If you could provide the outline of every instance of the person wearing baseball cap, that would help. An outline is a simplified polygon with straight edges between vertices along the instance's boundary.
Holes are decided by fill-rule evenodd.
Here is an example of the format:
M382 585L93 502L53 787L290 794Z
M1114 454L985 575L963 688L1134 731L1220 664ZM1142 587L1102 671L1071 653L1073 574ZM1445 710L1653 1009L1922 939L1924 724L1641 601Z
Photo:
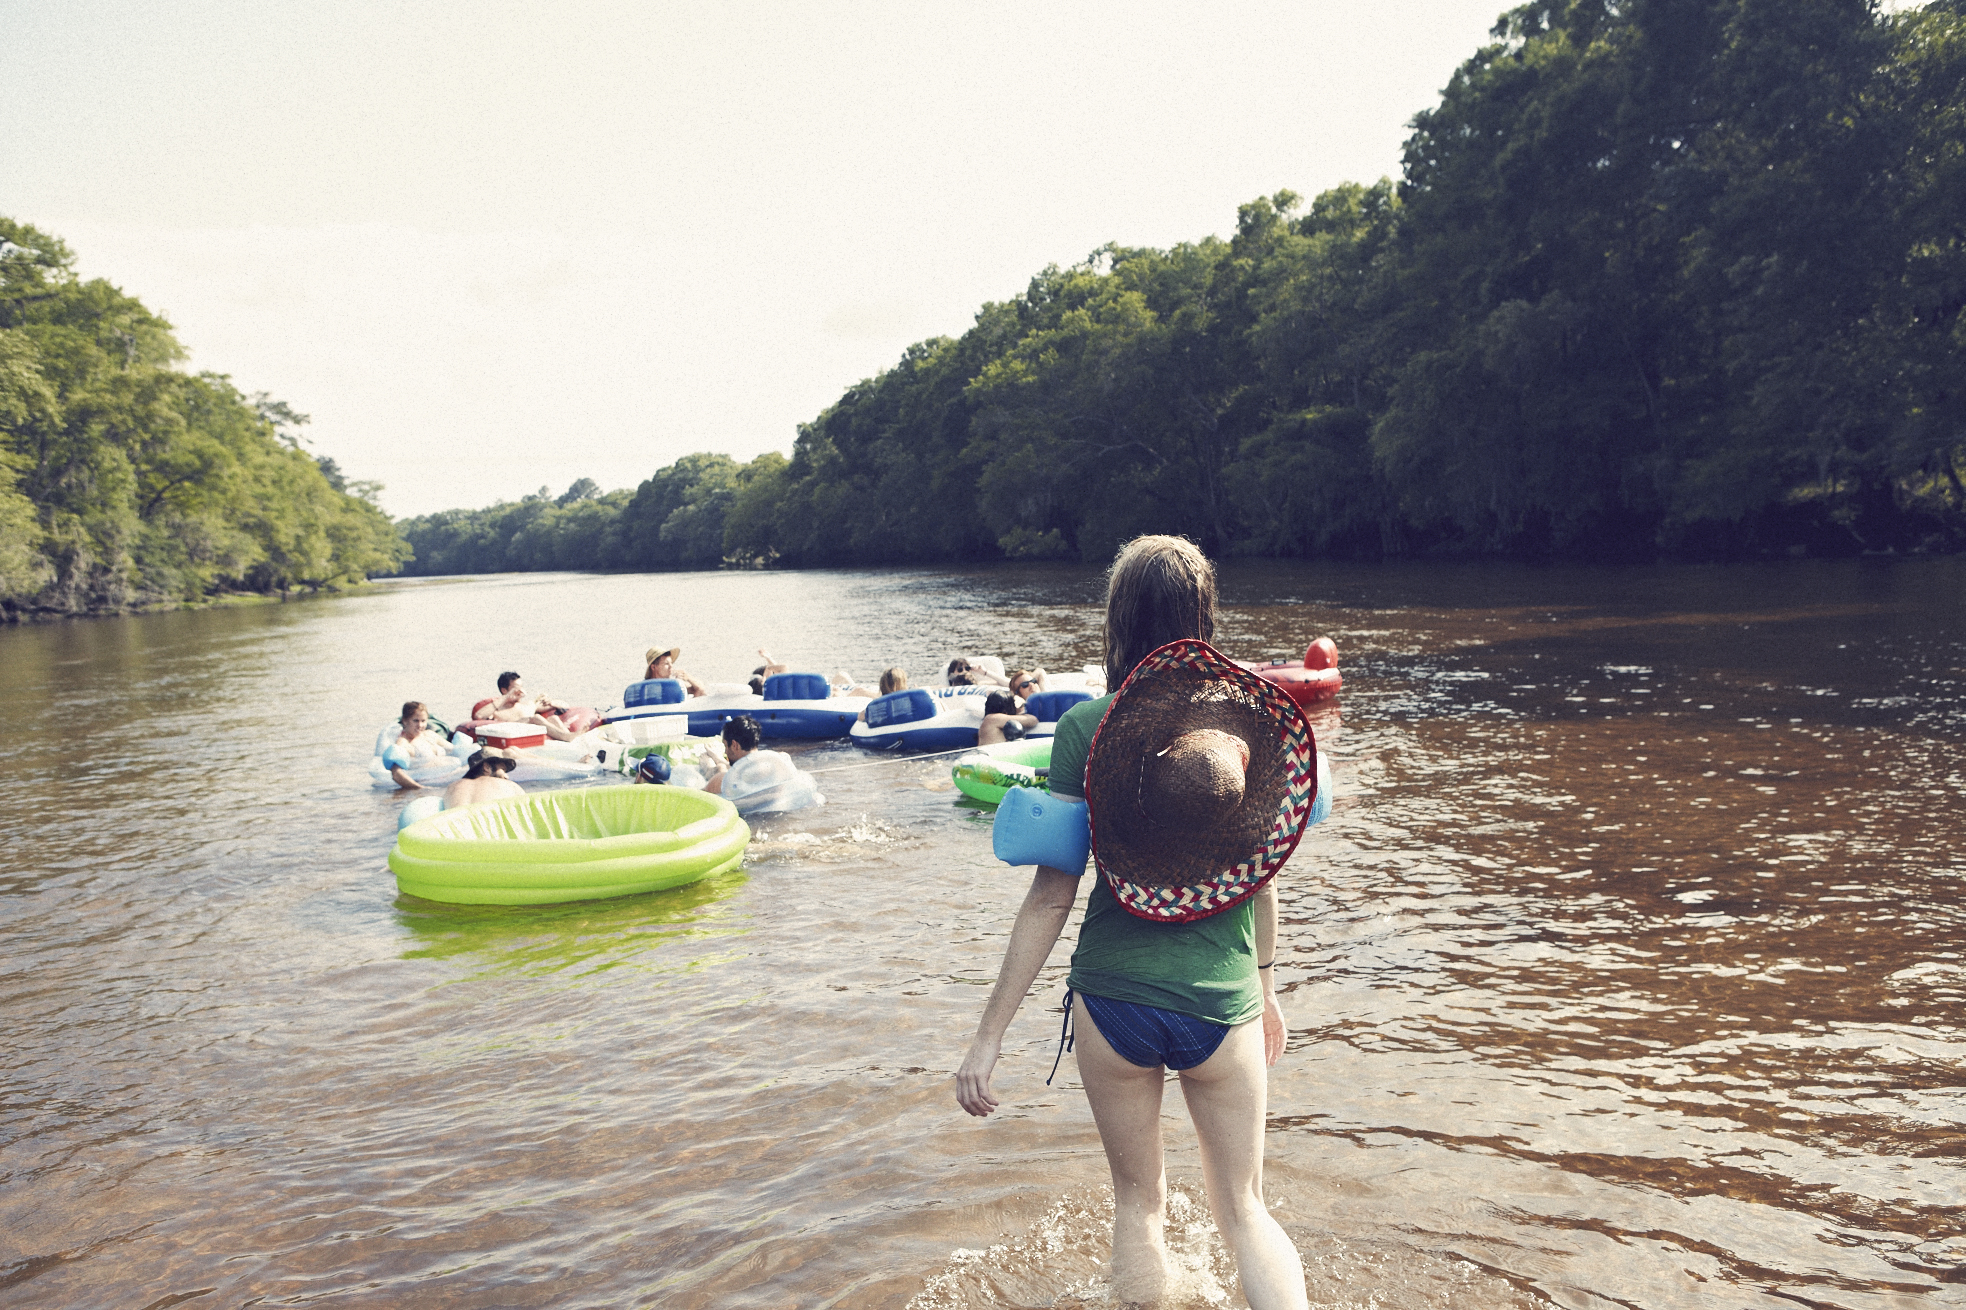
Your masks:
M1177 1071L1199 1137L1209 1200L1252 1310L1306 1305L1302 1260L1260 1195L1268 1070L1284 1052L1285 1026L1274 988L1277 906L1274 879L1311 821L1318 788L1315 741L1301 712L1283 692L1214 650L1215 584L1212 566L1196 546L1182 538L1150 535L1124 545L1110 570L1104 635L1108 696L1072 707L1059 721L1050 764L1050 795L1029 808L1076 824L1076 837L1041 850L996 983L956 1079L958 1101L971 1115L988 1116L999 1105L990 1085L1004 1034L1072 912L1088 852L1095 872L1067 986L1066 1015L1083 1084L1111 1167L1115 1205L1111 1292L1117 1301L1158 1303L1167 1288L1161 1110L1166 1070ZM1010 821L1013 792L998 810L999 831Z

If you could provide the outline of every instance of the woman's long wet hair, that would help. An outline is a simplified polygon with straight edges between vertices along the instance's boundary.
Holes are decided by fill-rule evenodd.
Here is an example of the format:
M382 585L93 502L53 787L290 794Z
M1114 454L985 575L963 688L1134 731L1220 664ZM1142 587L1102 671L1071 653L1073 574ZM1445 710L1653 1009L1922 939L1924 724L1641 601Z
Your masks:
M1106 678L1109 691L1116 691L1139 662L1161 646L1178 639L1193 638L1213 642L1215 627L1216 581L1212 564L1195 544L1182 537L1153 535L1135 538L1120 549L1109 571L1104 638Z

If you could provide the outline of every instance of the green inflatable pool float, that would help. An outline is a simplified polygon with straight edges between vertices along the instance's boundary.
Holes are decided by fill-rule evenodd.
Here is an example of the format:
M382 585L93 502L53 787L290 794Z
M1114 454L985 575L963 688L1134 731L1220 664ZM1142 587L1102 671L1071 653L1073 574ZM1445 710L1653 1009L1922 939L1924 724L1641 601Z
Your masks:
M998 804L1012 786L1047 787L1046 773L1050 763L1052 738L1043 738L1032 741L1011 742L984 747L959 758L951 770L956 788L971 798L990 804Z
M728 800L700 791L651 785L633 785L532 794L444 811L404 827L387 859L403 894L446 903L530 905L615 897L679 887L740 866L751 832Z

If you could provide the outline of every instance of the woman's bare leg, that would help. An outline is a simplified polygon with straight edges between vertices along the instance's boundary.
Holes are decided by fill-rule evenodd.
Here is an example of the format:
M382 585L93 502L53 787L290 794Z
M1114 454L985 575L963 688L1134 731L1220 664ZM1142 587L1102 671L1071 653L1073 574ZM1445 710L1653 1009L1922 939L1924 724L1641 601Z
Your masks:
M1143 1068L1127 1061L1110 1047L1077 997L1073 997L1076 1060L1109 1163L1114 1193L1113 1292L1120 1304L1157 1304L1166 1291L1167 1269L1164 1241L1165 1179L1160 1119L1165 1073L1161 1067Z
M1181 1073L1183 1093L1197 1131L1208 1199L1218 1228L1236 1256L1242 1288L1252 1310L1296 1310L1307 1305L1303 1267L1297 1250L1268 1211L1262 1195L1262 1165L1267 1096L1267 1077L1261 1021L1251 1020L1232 1029L1216 1052L1200 1065Z

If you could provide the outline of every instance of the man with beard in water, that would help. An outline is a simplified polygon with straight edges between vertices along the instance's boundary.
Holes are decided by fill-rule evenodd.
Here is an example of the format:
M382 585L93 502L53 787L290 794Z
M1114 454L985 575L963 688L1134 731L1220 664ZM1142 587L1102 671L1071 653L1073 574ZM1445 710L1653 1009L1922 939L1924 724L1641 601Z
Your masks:
M524 794L523 789L506 776L516 767L516 759L508 753L490 747L474 752L470 758L465 776L452 784L445 793L443 807L447 810L470 804Z
M1027 862L1039 865L1016 919L998 978L956 1079L956 1099L971 1115L986 1116L999 1106L990 1084L1004 1033L1071 914L1089 847L1098 859L1068 983L1067 1025L1076 1029L1078 1070L1110 1165L1115 1203L1111 1289L1122 1304L1158 1304L1168 1291L1161 1109L1166 1070L1176 1071L1198 1137L1208 1200L1252 1310L1296 1310L1307 1305L1302 1259L1265 1204L1261 1188L1268 1069L1284 1052L1285 1026L1274 988L1277 912L1274 878L1312 817L1317 761L1308 725L1286 695L1214 651L1215 583L1210 562L1185 538L1141 537L1121 548L1110 573L1104 641L1108 682L1118 693L1071 707L1059 722L1049 774L1051 796L1035 804L999 806L997 841L1032 814Z

